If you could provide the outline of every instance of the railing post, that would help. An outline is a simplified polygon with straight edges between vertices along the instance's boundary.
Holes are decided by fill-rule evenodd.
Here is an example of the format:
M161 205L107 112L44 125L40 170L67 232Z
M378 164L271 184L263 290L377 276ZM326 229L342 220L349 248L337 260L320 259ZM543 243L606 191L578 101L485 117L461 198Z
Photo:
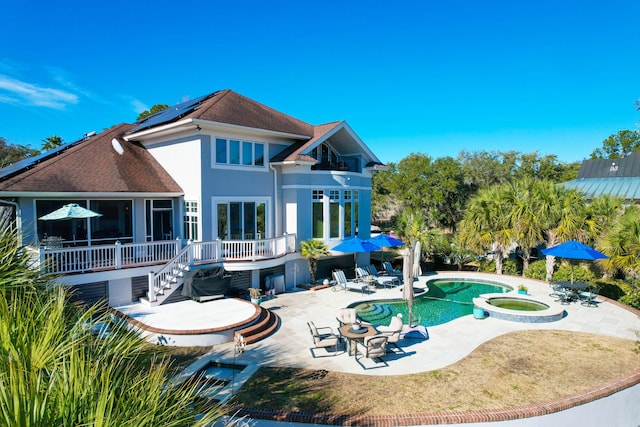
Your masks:
M118 239L115 243L115 268L117 269L121 269L122 263L122 251L123 249L121 244L119 240Z
M149 302L155 302L156 300L156 296L155 289L154 285L155 275L153 271L148 272L148 292Z
M192 239L188 239L187 241L188 251L188 262L189 266L192 266L194 263L194 247Z
M217 238L215 241L215 252L216 250L215 257L216 261L222 260L223 259L222 246L222 242L220 238Z

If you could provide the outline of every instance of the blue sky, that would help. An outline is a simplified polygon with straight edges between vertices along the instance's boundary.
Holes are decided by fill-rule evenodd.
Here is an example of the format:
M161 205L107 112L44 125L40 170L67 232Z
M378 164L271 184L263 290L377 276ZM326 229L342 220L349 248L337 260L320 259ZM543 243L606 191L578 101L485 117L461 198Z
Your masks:
M42 140L56 133L69 143L88 132L135 120L139 113L157 103L173 104L221 89L230 89L312 124L344 119L384 162L396 162L412 152L426 153L432 157L455 156L462 150L514 150L557 155L561 161L571 162L585 159L608 136L622 129L639 129L640 115L633 102L640 97L640 2L636 0L588 1L372 1L166 1L88 2L0 1L4 35L0 39L0 135L12 143L39 148Z

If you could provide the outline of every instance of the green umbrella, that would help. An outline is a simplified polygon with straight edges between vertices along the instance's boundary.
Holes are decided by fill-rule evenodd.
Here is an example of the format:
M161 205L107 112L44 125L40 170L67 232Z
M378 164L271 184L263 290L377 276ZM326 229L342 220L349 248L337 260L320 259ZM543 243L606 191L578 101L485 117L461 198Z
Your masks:
M63 206L60 208L50 213L39 218L39 220L61 220L82 219L102 216L103 215L85 208L75 203L71 203Z

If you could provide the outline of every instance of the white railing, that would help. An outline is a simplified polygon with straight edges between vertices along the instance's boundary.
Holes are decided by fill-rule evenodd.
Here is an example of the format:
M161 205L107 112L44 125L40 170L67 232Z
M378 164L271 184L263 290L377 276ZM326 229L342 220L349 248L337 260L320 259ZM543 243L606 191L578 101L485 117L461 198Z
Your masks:
M45 273L64 274L100 270L120 269L124 267L132 267L165 262L173 258L181 247L180 241L156 241L158 242L135 243L80 247L49 249L40 248L40 263Z
M66 274L100 270L108 270L142 266L169 262L181 252L182 248L181 239L176 240L106 245L83 247L70 247L51 249L40 248L40 262L44 272L56 274ZM220 240L204 242L187 242L189 258L188 265L196 263L235 261L250 261L271 259L295 252L296 248L296 234L287 234L279 237L259 240Z
M149 288L148 297L150 302L156 301L158 292L159 294L180 275L184 271L192 264L191 255L192 245L187 245L172 259L161 269L156 273L150 271L148 275L149 281Z

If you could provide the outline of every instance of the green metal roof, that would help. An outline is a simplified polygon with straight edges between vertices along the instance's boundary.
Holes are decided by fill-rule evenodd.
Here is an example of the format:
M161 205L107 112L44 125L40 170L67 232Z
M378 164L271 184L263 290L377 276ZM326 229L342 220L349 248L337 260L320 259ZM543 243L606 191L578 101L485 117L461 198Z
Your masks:
M587 198L590 199L603 195L610 195L619 197L628 200L640 200L640 176L634 177L620 177L582 178L562 183L567 188L576 189L584 193Z

